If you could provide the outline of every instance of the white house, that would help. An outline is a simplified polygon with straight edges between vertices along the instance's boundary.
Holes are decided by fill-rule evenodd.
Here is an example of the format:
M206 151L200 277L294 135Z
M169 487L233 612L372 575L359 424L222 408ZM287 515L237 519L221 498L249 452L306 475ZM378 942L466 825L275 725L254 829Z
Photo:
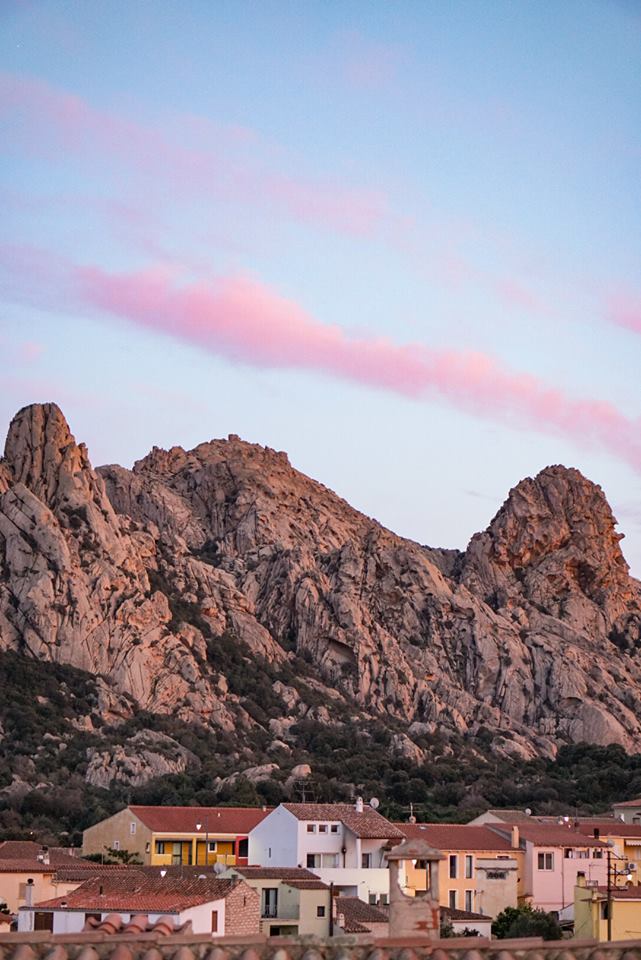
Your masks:
M354 804L340 803L336 804L282 803L249 833L249 863L267 867L302 867L313 871L325 884L333 884L336 894L356 897L368 903L387 902L389 894L389 873L385 859L385 850L403 841L404 833L359 798Z
M195 934L210 934L219 936L242 935L251 936L259 933L260 905L258 893L239 878L221 879L211 876L169 876L151 875L133 870L117 877L94 877L64 896L20 907L18 914L18 932L47 930L55 934L75 934L97 922L101 922L109 918L127 924L136 918L143 918L152 925L162 920L173 930L189 925L188 929Z

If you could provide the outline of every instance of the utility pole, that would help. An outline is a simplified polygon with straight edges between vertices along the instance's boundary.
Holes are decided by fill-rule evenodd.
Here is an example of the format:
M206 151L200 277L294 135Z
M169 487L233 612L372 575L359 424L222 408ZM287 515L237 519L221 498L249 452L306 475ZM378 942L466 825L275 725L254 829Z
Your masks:
M611 866L611 851L609 848L607 851L607 937L608 943L612 938L612 899Z

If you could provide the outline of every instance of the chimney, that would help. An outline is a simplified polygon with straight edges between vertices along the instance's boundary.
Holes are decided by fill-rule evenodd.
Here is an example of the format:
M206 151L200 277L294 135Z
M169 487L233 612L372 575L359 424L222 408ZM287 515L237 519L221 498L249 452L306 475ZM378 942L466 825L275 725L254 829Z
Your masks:
M30 908L34 907L33 906L33 900L34 882L33 878L28 878L26 883L25 890L25 905Z
M355 803L355 811L358 813L362 813L364 808L363 800L364 799L360 796L356 798Z
M520 839L519 828L517 825L513 825L511 829L511 845L513 849L518 849L520 845Z
M45 865L49 865L50 863L49 849L48 846L43 846L37 859L41 861Z
M600 838L600 828L596 827L594 827L593 831L593 835L595 840L599 840Z
M586 877L585 872L581 871L577 872L577 877L576 886L585 888L587 886L586 881Z

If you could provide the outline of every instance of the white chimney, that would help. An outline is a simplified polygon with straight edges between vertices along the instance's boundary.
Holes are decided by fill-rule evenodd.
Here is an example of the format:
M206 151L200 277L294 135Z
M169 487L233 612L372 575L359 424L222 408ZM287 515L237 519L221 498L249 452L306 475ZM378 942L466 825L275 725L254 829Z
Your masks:
M511 829L511 845L513 849L519 848L520 842L520 837L519 828L517 825L513 825Z
M33 900L34 882L33 878L28 878L25 887L25 905L29 908L33 908Z
M355 805L355 811L358 813L362 813L364 808L363 798L359 796L359 797L356 798Z

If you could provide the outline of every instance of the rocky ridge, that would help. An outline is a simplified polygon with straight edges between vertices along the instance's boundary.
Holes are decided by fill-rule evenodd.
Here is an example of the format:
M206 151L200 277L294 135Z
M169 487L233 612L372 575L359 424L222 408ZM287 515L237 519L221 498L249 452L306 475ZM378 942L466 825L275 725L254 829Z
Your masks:
M515 487L487 530L474 536L465 552L431 549L397 536L349 506L327 488L292 469L286 455L230 437L185 449L153 450L130 471L115 465L93 470L84 444L77 445L59 408L48 404L25 408L12 420L0 469L0 647L79 668L100 678L99 716L126 716L133 706L234 733L261 728L286 751L295 738L292 728L302 717L333 723L338 713L377 718L393 726L395 749L419 764L434 733L452 731L467 737L491 730L494 750L518 756L553 755L559 743L584 741L632 746L641 732L641 674L637 652L641 638L641 585L629 576L612 513L601 489L574 470L554 465ZM269 702L255 705L240 681L249 668L270 673ZM90 763L99 779L111 761L98 752ZM303 685L290 678L303 661L309 667ZM189 762L178 753L172 763Z

